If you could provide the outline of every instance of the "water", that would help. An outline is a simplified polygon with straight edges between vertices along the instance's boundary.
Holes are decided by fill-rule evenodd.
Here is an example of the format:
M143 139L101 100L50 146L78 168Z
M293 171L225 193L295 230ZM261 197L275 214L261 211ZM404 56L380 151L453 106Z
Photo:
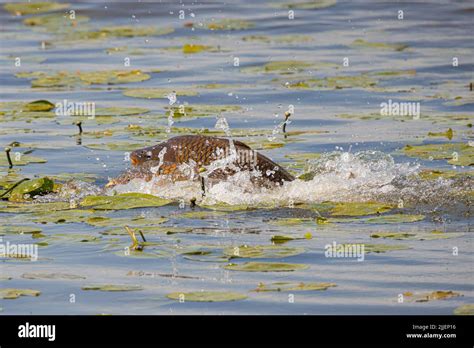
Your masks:
M235 140L242 140L296 173L314 173L309 181L297 180L274 190L250 185L247 172L210 186L202 198L200 182L182 182L164 186L138 179L113 189L119 192L143 192L174 200L164 207L90 213L117 219L119 233L83 222L39 224L37 214L1 212L2 225L26 225L41 229L44 236L33 240L31 234L6 234L1 241L24 244L47 241L49 245L40 247L38 262L3 259L1 264L2 288L27 288L42 291L40 296L1 301L2 314L396 314L451 314L456 307L473 302L472 194L472 170L467 166L452 166L445 160L426 160L407 157L402 150L406 144L436 143L472 141L473 102L467 85L472 82L473 44L468 28L472 27L472 6L468 3L433 2L429 3L343 2L321 10L295 10L295 20L288 19L288 9L273 7L270 3L241 1L228 3L81 2L73 5L77 14L90 17L88 27L98 29L117 25L173 27L175 32L163 36L123 37L104 40L75 40L63 35L67 29L52 33L23 25L22 20L0 9L1 32L0 61L1 101L96 102L96 107L139 107L151 110L145 114L92 119L82 117L84 133L78 137L74 116L0 118L0 144L5 146L16 140L22 144L11 152L23 153L33 148L32 155L47 159L47 163L15 167L14 172L27 177L73 173L93 175L89 184L76 174L60 195L49 195L40 201L62 200L80 202L86 195L103 193L103 185L129 167L128 152L179 134L175 127L215 130L216 122L230 126L219 129ZM186 259L181 252L198 248L221 248L248 245L271 245L271 236L286 235L297 237L283 246L305 248L302 254L280 258L234 259L229 262L261 261L306 264L310 268L293 272L243 272L223 269L227 262L203 262ZM137 83L84 85L69 87L31 88L30 80L15 77L16 72L97 71L114 69L150 71L151 79ZM426 218L412 223L372 224L356 222L316 223L317 215L329 216L315 205L325 202L379 202L397 206L391 213L422 214ZM416 70L416 74L393 78L378 78L376 87L293 89L284 86L296 81L337 76L372 76L375 72ZM410 249L366 254L363 263L349 258L325 258L325 245L335 242L402 245ZM160 253L163 257L143 258L125 257L124 253L131 240L122 225L139 226L136 217L149 221L165 216L169 221L143 228L147 241L160 244L145 247L145 252ZM180 302L165 298L168 293L200 291L235 291L249 296L244 301L211 303ZM336 115L380 115L380 104L389 100L421 103L421 117L345 118ZM335 66L319 66L291 74L244 72L267 62L288 60L331 63ZM190 104L241 106L239 110L192 118L166 114L166 107ZM329 282L338 285L323 291L252 292L262 282ZM386 232L420 234L435 230L453 234L455 238L428 240L398 240L370 238L375 233ZM457 292L463 296L425 302L398 301L399 293L427 293L440 290ZM256 24L245 30L215 31L199 29L221 18L243 19ZM84 291L81 287L93 284L140 284L144 290L127 292ZM130 98L121 93L128 88L170 88L161 99ZM462 177L426 181L420 175L427 169L468 173ZM402 43L410 46L403 50L354 47L356 39L389 44ZM27 279L21 275L34 272L79 274L81 279ZM178 48L188 43L218 47L220 51L185 54ZM293 105L294 111L286 130L307 132L284 137L282 130L285 113ZM108 53L104 50L119 47L144 50L144 54ZM427 136L428 132L443 132L450 128L454 131L454 139ZM293 154L322 154L306 162L292 159ZM222 203L232 206L248 206L250 210L220 211ZM185 214L205 211L205 206L216 210L201 216ZM63 236L87 235L88 243ZM471 103L451 105L460 96ZM302 221L287 225L278 222L294 218ZM179 91L198 91L199 95L183 96ZM197 88L207 84L223 84L217 88ZM0 167L0 178L8 173L8 167ZM14 57L21 57L21 66L15 68ZM399 9L404 10L404 20L397 19ZM190 199L196 198L197 207L191 208ZM453 68L453 57L458 58L459 65ZM179 19L179 11L184 10L185 20ZM290 35L298 35L289 41L281 38ZM285 146L270 149L275 142ZM123 67L128 56L131 67ZM347 56L350 66L342 66ZM112 144L124 145L117 151ZM183 25L193 21L194 28ZM41 41L49 43L42 50ZM164 230L181 232L168 234Z

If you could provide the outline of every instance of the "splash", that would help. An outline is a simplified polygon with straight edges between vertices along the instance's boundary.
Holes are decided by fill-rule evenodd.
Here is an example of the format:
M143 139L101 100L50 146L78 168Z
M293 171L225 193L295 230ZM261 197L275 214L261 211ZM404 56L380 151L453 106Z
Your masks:
M396 163L390 155L377 151L349 152L338 151L324 154L318 159L307 162L306 173L310 173L312 178L306 181L297 179L292 182L287 182L282 186L271 188L255 185L251 179L253 174L247 171L240 171L224 180L209 182L206 188L206 195L202 196L201 186L199 182L193 181L172 182L156 176L149 182L139 179L135 179L124 185L118 185L112 189L119 193L141 192L175 200L189 200L196 197L201 204L211 205L222 203L237 205L285 207L300 203L319 203L325 201L343 202L354 201L376 201L392 203L444 205L461 202L466 193L473 190L473 179L468 177L461 179L440 179L427 181L418 176L420 169L419 165L408 163Z

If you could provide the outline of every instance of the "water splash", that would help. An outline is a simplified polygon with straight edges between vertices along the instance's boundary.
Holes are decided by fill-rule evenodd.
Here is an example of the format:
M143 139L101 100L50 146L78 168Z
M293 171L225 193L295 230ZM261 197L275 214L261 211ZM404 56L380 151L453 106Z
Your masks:
M324 154L319 159L308 162L306 171L314 175L311 180L305 181L298 179L292 182L286 182L283 186L272 188L258 186L252 183L252 173L243 170L224 180L217 181L208 186L205 196L203 198L199 182L191 181L173 183L157 176L148 182L136 178L125 185L119 185L113 188L119 193L132 192L142 192L156 195L170 199L187 201L194 197L202 204L211 204L226 203L232 205L270 206L285 207L299 203L317 203L325 201L369 201L373 200L395 204L402 202L413 205L420 204L428 204L433 207L462 202L467 192L473 189L473 178L423 180L418 175L420 169L419 165L407 163L396 163L390 155L375 151L366 151L353 153L340 151Z

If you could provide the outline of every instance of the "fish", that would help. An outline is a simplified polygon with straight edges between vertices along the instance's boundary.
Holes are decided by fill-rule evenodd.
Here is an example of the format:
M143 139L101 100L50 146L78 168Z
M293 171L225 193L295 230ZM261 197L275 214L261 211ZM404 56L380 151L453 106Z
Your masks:
M109 182L106 186L111 187L121 184L125 184L134 179L139 178L148 181L157 176L164 176L174 182L188 180L195 181L204 178L216 182L224 180L240 171L249 171L252 175L252 181L257 184L269 187L282 184L295 180L294 176L281 166L262 154L252 149L243 142L230 139L200 135L184 135L171 138L156 145L133 151L130 155L131 168Z

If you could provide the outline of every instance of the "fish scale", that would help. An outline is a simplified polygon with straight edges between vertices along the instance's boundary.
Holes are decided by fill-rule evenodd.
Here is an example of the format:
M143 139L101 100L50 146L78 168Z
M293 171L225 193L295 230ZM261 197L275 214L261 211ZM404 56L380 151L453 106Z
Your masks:
M169 175L173 181L190 180L190 175L183 172L180 167L184 164L191 165L194 180L198 179L201 168L209 166L215 161L231 154L229 139L198 135L185 135L174 137L160 144L131 152L130 158L133 165L132 168L110 182L109 187L118 184L125 184L135 178L141 178L150 181L154 174L150 171L152 167L161 166L157 175ZM260 171L261 175L254 182L266 186L283 183L283 181L293 181L295 178L279 165L263 155L253 150L247 145L239 141L233 141L238 157L232 164L238 170L228 167L215 169L207 175L210 179L224 180L239 170ZM160 163L159 153L166 148L162 163ZM218 149L224 150L222 154L218 157Z

